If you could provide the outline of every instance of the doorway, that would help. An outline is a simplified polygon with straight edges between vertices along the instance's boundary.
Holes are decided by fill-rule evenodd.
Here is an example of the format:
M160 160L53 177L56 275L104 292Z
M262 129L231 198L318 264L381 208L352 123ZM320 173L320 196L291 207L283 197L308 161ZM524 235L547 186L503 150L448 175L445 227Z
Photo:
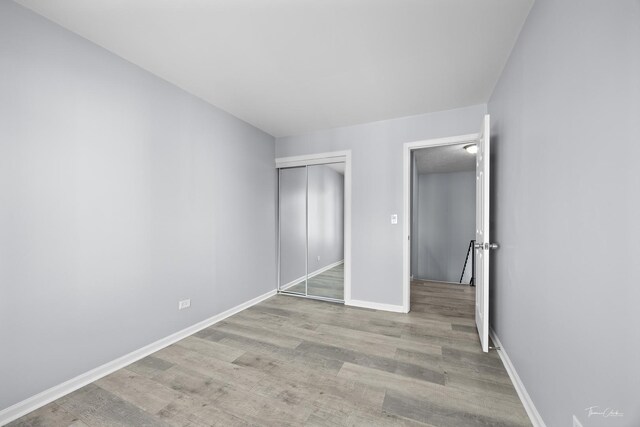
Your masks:
M480 133L408 143L404 143L403 156L403 189L404 205L403 230L406 237L403 247L403 304L406 311L410 311L412 260L414 271L419 270L419 262L416 257L421 255L419 249L417 254L412 253L412 247L416 247L417 236L412 235L412 226L416 225L414 220L412 198L412 182L416 179L415 158L414 153L425 148L440 149L434 152L446 153L450 150L464 150L466 146L475 147L475 201L473 205L475 230L475 238L467 243L467 254L471 251L473 270L472 274L474 287L472 306L476 326L482 348L486 353L489 349L489 266L490 250L498 248L497 244L490 243L489 201L490 157L490 117L486 114L481 122ZM452 278L449 266L455 265L457 259L447 259L446 277ZM461 242L449 242L450 247L461 246ZM462 264L461 276L464 280L466 265ZM423 264L428 264L428 260L423 260ZM459 155L464 153L456 151ZM442 258L447 258L446 254Z
M282 294L342 303L350 300L350 152L333 153L277 159L276 164L278 171L278 292Z
M449 145L421 148L412 151L411 208L411 262L410 271L412 279L433 282L471 285L473 281L473 243L475 239L475 181L476 159L475 144L462 143Z

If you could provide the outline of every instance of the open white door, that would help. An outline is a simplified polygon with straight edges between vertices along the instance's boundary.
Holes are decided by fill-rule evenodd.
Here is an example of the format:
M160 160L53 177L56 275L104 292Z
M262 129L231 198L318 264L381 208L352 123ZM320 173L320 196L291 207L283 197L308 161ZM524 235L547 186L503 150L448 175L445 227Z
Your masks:
M476 256L474 282L476 286L476 298L475 319L483 351L488 353L489 345L489 266L490 250L498 246L490 244L490 227L489 223L490 213L490 185L490 116L485 114L477 142L476 169L476 224L475 251Z

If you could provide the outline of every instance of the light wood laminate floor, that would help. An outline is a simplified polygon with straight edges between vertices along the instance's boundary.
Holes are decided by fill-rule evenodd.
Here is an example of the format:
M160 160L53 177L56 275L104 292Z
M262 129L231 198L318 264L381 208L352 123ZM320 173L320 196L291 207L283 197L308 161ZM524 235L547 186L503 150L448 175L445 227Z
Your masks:
M497 353L481 353L473 318L474 287L416 281L412 285L412 311L408 314L390 313L280 295L273 297L62 398L14 422L13 426L107 426L124 425L147 426L276 426L299 425L322 426L530 426L528 419Z

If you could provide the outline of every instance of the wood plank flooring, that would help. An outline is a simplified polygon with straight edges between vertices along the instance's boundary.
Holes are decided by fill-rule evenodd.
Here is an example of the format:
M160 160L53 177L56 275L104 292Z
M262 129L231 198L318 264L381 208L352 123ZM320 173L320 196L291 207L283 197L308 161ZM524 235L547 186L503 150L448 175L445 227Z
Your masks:
M408 314L390 313L280 295L273 297L62 398L10 424L16 426L239 426L531 426L497 353L481 353L473 318L474 287L416 281L412 285L412 311Z

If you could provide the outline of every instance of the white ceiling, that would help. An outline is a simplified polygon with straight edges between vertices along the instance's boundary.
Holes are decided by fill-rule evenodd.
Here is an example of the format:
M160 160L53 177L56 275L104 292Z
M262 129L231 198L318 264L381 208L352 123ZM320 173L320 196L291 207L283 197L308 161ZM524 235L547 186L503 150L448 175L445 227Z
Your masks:
M463 147L469 143L464 144L432 147L417 150L413 151L416 161L417 174L458 172L465 171L474 171L476 167L476 156L467 152Z
M161 0L15 0L27 7L170 82L275 136L298 134L315 130L450 109L486 102L490 95L534 0Z

